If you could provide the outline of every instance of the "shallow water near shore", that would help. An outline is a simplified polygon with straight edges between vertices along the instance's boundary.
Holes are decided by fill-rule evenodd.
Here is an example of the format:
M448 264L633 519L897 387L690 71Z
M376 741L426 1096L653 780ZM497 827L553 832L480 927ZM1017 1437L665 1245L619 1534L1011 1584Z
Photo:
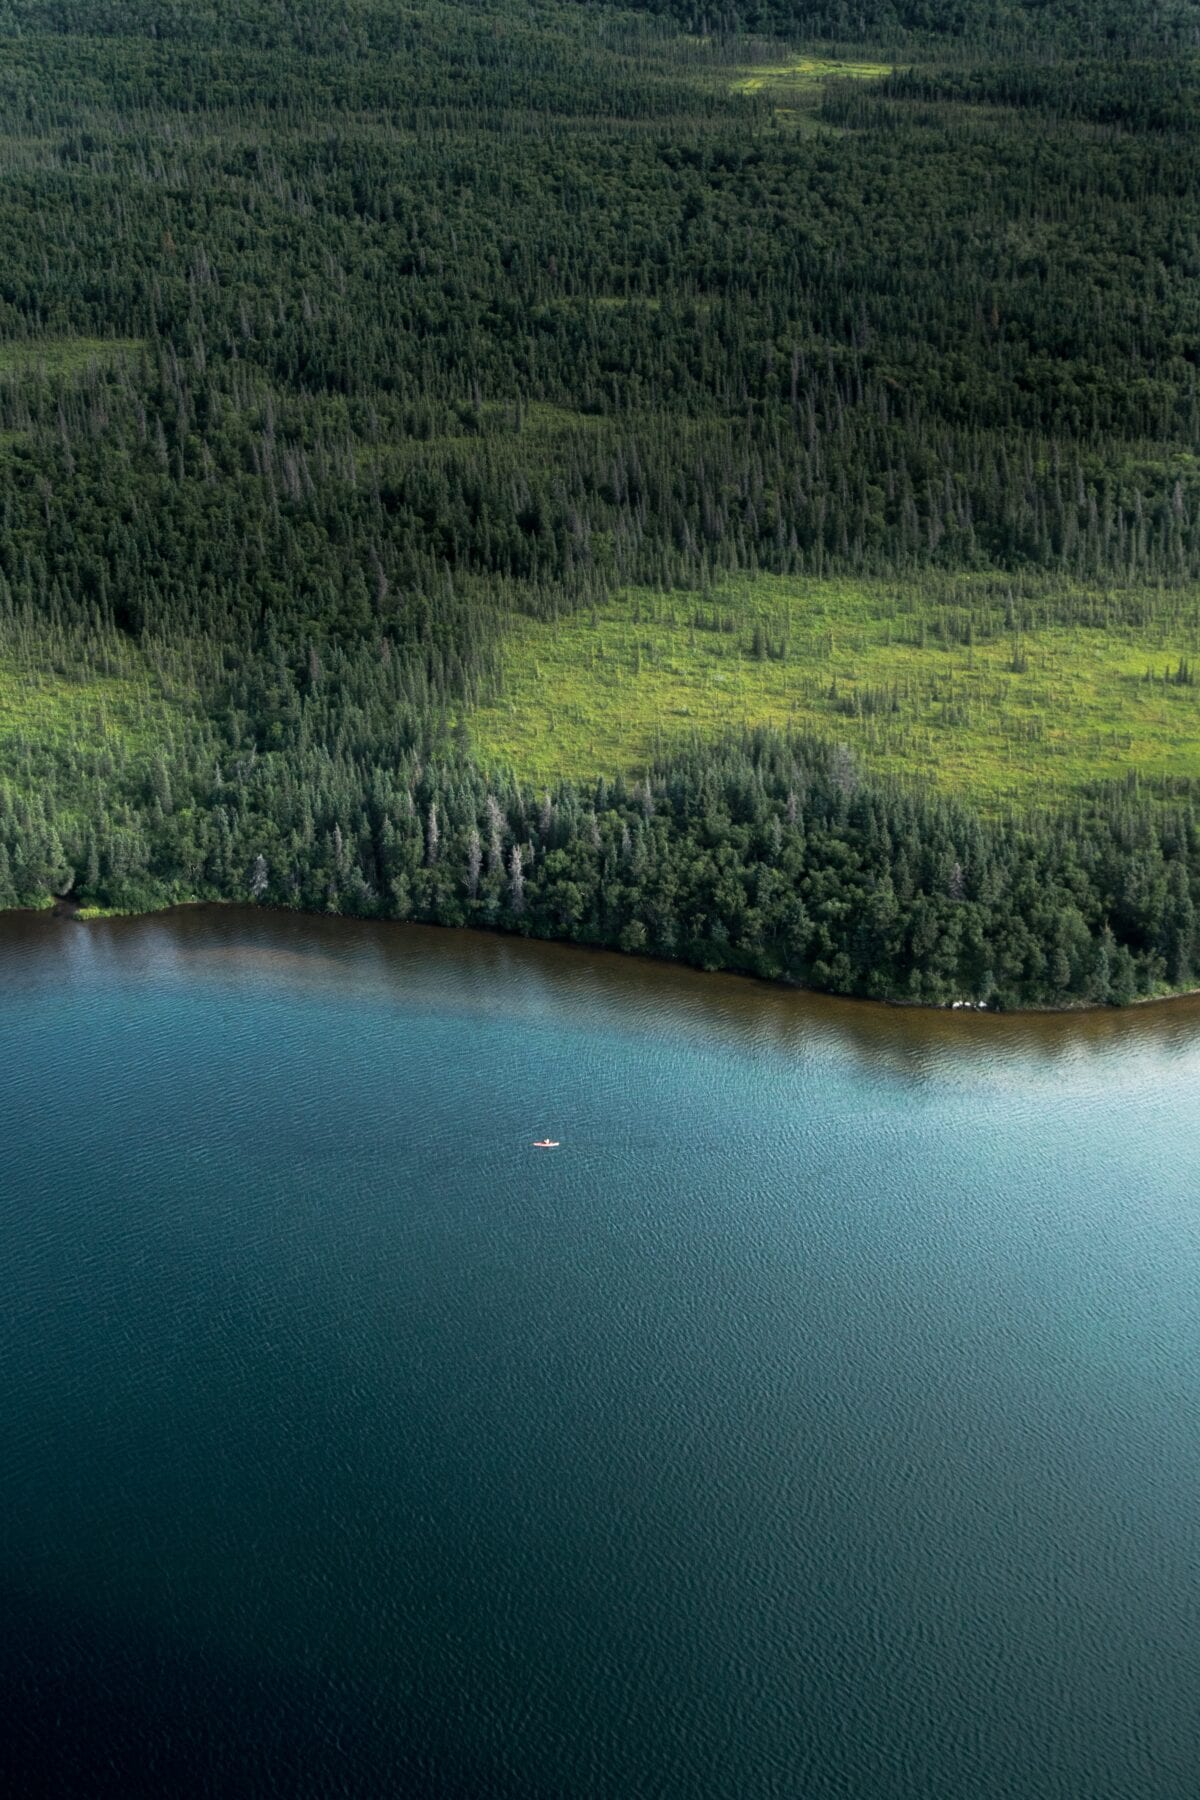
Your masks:
M84 926L43 916L0 919L0 1775L8 1792L556 1796L854 1796L1192 1800L1200 1754L1200 999L1114 1013L996 1017L870 1008L555 945L216 908Z

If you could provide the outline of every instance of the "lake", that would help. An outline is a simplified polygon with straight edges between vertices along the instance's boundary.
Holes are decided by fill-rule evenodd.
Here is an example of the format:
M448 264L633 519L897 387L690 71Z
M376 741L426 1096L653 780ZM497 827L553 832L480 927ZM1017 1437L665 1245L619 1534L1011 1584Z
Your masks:
M7 1793L566 1797L1194 1800L1200 1776L1200 1004L1066 1018L925 1014L843 1003L588 952L480 936L218 909L85 926L44 916L0 919L0 1779Z

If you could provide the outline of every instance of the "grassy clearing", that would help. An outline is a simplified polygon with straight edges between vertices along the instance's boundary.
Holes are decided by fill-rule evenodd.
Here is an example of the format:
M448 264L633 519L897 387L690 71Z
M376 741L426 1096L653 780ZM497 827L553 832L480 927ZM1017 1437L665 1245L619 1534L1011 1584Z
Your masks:
M426 437L409 437L385 444L360 447L357 456L362 468L380 460L386 465L405 467L444 452L453 452L484 437L543 452L557 440L585 433L595 436L611 423L603 415L578 412L547 403L488 402L475 413L465 405L456 428Z
M146 738L150 685L119 677L88 677L77 679L54 673L21 669L11 662L0 661L0 746L16 737L62 747L84 739L98 743L111 739L139 742Z
M32 340L14 340L0 343L0 378L43 373L49 376L68 376L81 374L93 366L110 366L141 349L140 339L75 338Z
M661 299L657 296L642 294L602 294L574 296L569 303L583 309L590 307L602 310L617 311L658 312L661 308Z
M732 85L733 91L743 93L768 92L794 98L809 95L832 79L878 80L894 73L894 65L874 62L847 61L810 57L800 57L784 63L744 65L738 69Z
M832 80L875 81L892 74L895 66L886 63L806 57L796 57L786 62L738 66L730 86L733 92L765 98L772 104L774 120L778 125L806 133L835 129L819 123L818 116L822 90Z
M0 776L11 775L23 785L57 786L68 755L74 763L77 779L111 780L119 774L137 772L166 741L180 720L180 712L150 673L67 676L53 669L0 653Z
M569 432L585 431L595 434L607 422L601 415L570 410L549 403L533 402L524 405L521 415L521 430L525 433L549 437ZM496 412L511 411L497 406Z
M596 611L551 626L520 620L508 641L504 696L472 717L473 738L482 758L535 781L641 771L656 754L737 726L765 724L819 734L849 744L868 768L941 786L992 811L1029 804L1127 774L1200 777L1200 687L1178 677L1200 667L1200 595L1150 626L1124 624L1119 595L1108 623L1069 623L1073 606L1080 618L1094 615L1098 597L1055 590L1052 603L1024 608L1043 622L1006 625L966 579L934 592L885 583L759 577L706 595L625 593ZM966 619L988 619L987 635L972 621L965 643Z

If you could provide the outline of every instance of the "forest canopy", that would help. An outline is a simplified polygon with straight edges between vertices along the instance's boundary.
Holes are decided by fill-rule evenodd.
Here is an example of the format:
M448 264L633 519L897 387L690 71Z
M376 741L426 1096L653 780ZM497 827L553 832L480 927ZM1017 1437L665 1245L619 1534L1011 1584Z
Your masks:
M1200 58L1195 4L1014 0L761 0L738 7L416 2L0 0L0 906L69 898L87 910L227 898L566 936L879 997L1048 1004L1130 998L1188 984L1197 965L1200 580ZM531 732L540 643L566 672ZM611 731L589 733L577 686L611 694ZM644 695L669 713L647 743Z

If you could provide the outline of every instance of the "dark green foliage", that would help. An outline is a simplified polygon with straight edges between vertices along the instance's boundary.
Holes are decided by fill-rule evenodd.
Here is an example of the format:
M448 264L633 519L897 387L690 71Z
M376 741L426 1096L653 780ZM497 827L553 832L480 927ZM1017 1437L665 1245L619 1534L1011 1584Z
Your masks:
M325 7L195 9L126 0L107 8L11 4L0 90L29 147L10 151L0 215L0 336L29 358L26 378L0 384L0 428L14 433L10 508L68 594L97 583L134 629L183 606L292 609L337 629L362 622L349 564L397 597L443 568L563 585L563 604L577 604L583 578L693 579L705 565L814 570L1041 564L1135 580L1200 574L1197 361L1200 82L1192 59L920 65L886 83L832 84L818 137L771 129L763 103L734 95L717 53L619 35L611 52L574 12L532 28L507 15L369 4L337 26ZM39 341L76 338L140 340L144 353L35 380ZM97 521L130 515L168 524L152 570L124 567ZM527 409L545 401L562 410L552 445Z
M1147 810L1133 791L1102 796L1070 820L988 824L954 806L863 783L847 751L761 734L673 760L628 789L622 781L540 795L492 780L452 753L396 742L386 763L310 740L309 749L191 762L186 753L128 794L97 794L91 816L78 819L0 787L0 905L68 888L84 903L142 909L186 895L253 900L353 915L481 925L620 948L798 982L827 991L933 1004L1121 1003L1190 980L1200 961L1196 901L1200 878L1200 823L1187 793Z
M1112 48L1171 39L1193 43L1197 20L1194 0L1164 0L1150 9L1135 0L625 0L631 8L675 20L694 31L746 32L853 43L864 41L903 45L967 42L974 47L1032 39L1044 50L1050 46Z
M687 24L913 39L912 67L881 82L833 82L804 131L733 87L738 61L769 50L689 41L658 22L590 8L199 0L0 0L0 100L6 121L0 217L0 658L100 674L134 654L182 705L175 734L126 761L81 742L48 752L0 738L0 905L70 890L90 903L140 907L195 893L456 923L466 918L899 998L1126 999L1194 970L1196 847L1188 797L1099 796L1085 817L1002 829L893 792L867 792L837 753L758 742L728 746L657 771L637 796L488 789L463 737L472 704L495 691L505 624L518 610L551 620L626 581L705 588L719 570L1043 569L1170 594L1199 576L1200 92L1194 61L1176 53L1188 8L1053 8L1000 3L662 7ZM752 653L778 659L785 649L760 628ZM958 38L953 52L920 47L931 30Z

